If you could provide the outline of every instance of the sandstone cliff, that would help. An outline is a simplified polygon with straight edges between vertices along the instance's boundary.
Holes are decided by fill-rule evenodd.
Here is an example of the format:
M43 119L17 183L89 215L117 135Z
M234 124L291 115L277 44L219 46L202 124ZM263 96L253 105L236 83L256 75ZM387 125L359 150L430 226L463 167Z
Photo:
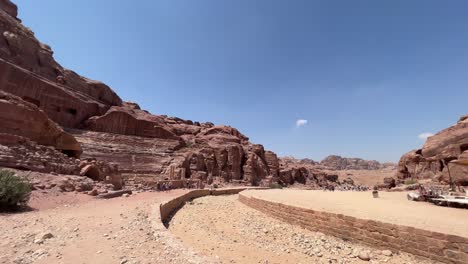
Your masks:
M468 185L468 116L462 116L456 124L439 132L433 136L429 137L421 149L410 151L402 156L398 164L398 171L396 176L399 180L403 180L407 178L426 179L432 179L435 181L441 181L447 183L453 182L462 185Z
M335 155L330 155L321 161L319 164L329 169L338 170L376 170L385 168L390 167L394 167L395 165L391 163L381 163L375 160L366 160L359 158L347 158Z
M34 144L50 146L51 157L57 157L56 163L67 156L71 159L94 160L117 164L120 172L128 184L150 184L160 180L200 179L205 182L236 182L255 185L279 176L279 163L275 154L264 150L263 146L251 143L248 138L236 129L229 126L216 126L209 122L203 123L162 115L156 115L143 110L135 103L125 102L108 86L100 82L87 79L70 70L66 69L54 60L51 47L37 40L31 30L22 24L15 5L8 0L0 0L0 108L2 125L0 131L5 139L20 135L20 139L0 141L3 146L8 147L11 154L4 158L0 165L6 167L11 167L48 172L94 175L93 170L81 174L84 166L79 160L71 161L66 170L48 166L47 159L41 161L38 155L26 155L28 160L18 163L19 155L35 149ZM16 152L15 145L26 144ZM92 177L103 179L102 175ZM28 162L34 165L25 166ZM44 164L43 168L37 164Z
M377 170L386 168L393 169L396 165L390 162L386 163L381 163L377 161L373 160L366 160L359 158L347 158L336 155L330 155L325 158L319 162L309 159L296 159L293 157L282 157L281 160L283 164L299 164L307 166L312 166L318 169L337 170Z

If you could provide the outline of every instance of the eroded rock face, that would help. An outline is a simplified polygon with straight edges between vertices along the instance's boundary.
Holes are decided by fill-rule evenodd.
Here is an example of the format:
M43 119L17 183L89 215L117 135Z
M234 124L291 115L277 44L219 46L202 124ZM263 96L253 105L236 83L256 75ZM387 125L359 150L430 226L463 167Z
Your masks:
M0 6L0 36L1 40L0 57L26 70L34 73L52 82L57 82L63 84L66 88L72 92L78 92L94 99L108 105L119 105L122 103L120 98L107 86L103 83L87 79L71 71L64 68L54 60L52 50L49 46L38 41L31 30L20 23L16 18L16 6L9 1L2 0Z
M335 155L331 155L320 161L320 165L327 167L328 169L339 170L351 169L360 170L375 170L384 168L384 165L374 160L365 160L358 158L346 158L339 156Z
M265 163L260 156L253 152L249 153L248 158L244 166L243 167L244 172L244 176L247 181L253 185L258 185L261 180L266 178L269 174L269 170L267 165Z
M278 157L277 156L274 152L270 151L266 151L265 154L265 160L270 170L270 172L271 176L276 177L280 176L279 175L279 170L280 166Z
M117 165L116 164L108 163L103 161L99 161L94 159L88 159L86 160L82 160L79 165L80 169L80 175L85 176L92 179L96 181L107 183L113 185L113 189L116 190L121 189L124 183L121 175Z
M14 18L17 18L18 13L17 6L14 4L9 0L0 0L0 9L5 11L6 13Z
M20 97L24 100L34 104L45 112L50 119L62 126L67 127L77 127L85 120L91 116L104 114L107 110L109 106L90 97L80 93L72 92L65 86L55 83L6 61L0 57L0 89Z
M126 135L132 135L144 137L153 137L158 138L180 140L180 138L172 132L168 130L166 125L161 121L156 118L151 119L150 115L138 109L131 109L124 107L112 107L106 114L89 118L85 123L84 127L89 130L119 134Z
M428 138L424 145L422 149L422 155L427 158L438 159L445 159L458 158L459 155L466 150L468 150L468 119L462 118L461 117L461 121L454 125L437 133L437 134Z
M411 151L403 155L400 159L398 166L398 170L396 177L401 181L407 178L426 179L431 179L448 183L452 181L457 184L468 185L468 166L460 164L460 161L468 160L466 152L468 149L468 120L464 115L456 124L428 138L422 149Z
M50 146L62 151L73 157L79 157L82 151L80 145L73 136L65 132L56 124L48 118L46 114L33 104L27 102L16 96L7 93L0 90L0 123L2 124L0 127L0 133L16 135L24 137L36 142L41 145Z
M0 132L25 137L39 145L51 146L69 155L76 156L83 150L82 159L95 161L77 165L67 173L84 176L100 181L120 182L118 174L129 184L144 184L167 179L200 179L207 182L234 181L245 184L258 184L268 177L279 177L279 161L274 153L265 151L262 145L252 144L247 137L233 127L221 125L216 126L209 122L202 123L164 115L155 115L141 109L138 104L131 102L124 102L106 85L97 81L90 80L64 68L54 60L52 48L35 38L34 33L16 18L17 14L16 6L7 0L0 0L0 93L0 120L2 124ZM107 164L114 163L118 165L118 172L103 166L101 162ZM45 171L35 165L22 168L34 170ZM295 173L293 178L303 181L302 174ZM67 170L59 170L61 174Z
M39 145L36 143L31 141L27 138L10 134L4 134L0 133L0 167L17 168L15 169L35 171L46 173L78 174L79 168L79 161L60 152L50 146Z

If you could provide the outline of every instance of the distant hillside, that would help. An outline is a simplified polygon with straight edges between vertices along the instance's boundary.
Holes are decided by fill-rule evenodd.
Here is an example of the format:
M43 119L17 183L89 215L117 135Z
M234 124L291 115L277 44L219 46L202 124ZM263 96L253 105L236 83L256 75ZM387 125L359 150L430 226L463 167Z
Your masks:
M373 160L366 160L359 158L349 158L343 157L336 155L331 155L326 157L326 158L319 162L307 158L305 159L297 159L293 157L289 156L281 158L282 163L286 165L288 164L292 164L311 165L318 168L333 170L375 170L387 168L395 168L397 164L391 163L381 163L377 161Z

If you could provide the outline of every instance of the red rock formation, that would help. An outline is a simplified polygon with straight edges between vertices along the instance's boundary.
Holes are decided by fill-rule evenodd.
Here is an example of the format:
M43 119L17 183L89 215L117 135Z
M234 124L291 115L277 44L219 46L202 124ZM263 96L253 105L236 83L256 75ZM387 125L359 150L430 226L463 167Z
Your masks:
M8 134L4 134L0 133L0 167L4 167L48 173L74 174L78 174L79 168L79 161L64 154L49 146L39 145L24 137Z
M274 152L270 151L265 151L265 160L267 164L268 168L269 166L271 176L276 177L280 176L279 175L279 170L280 166L278 157L277 156Z
M40 76L36 75L0 58L0 86L1 90L8 92L20 97L25 100L36 105L46 113L50 119L59 124L66 127L78 127L81 122L94 115L104 114L109 107L87 95L76 92L72 92L64 86L50 81Z
M17 18L18 11L17 10L17 6L14 4L9 0L0 0L0 9L5 11L6 13L14 18Z
M269 174L269 170L267 165L265 163L260 156L253 152L251 152L248 156L247 160L244 166L243 167L245 180L253 185L258 185L261 180L266 178Z
M422 149L412 151L405 154L401 157L398 166L398 170L396 177L401 181L407 178L428 179L432 179L436 181L442 181L447 183L452 182L464 185L468 185L468 166L461 164L468 159L468 118L464 115L456 124L439 132L433 136L429 137L425 143Z
M163 121L156 117L150 115L143 111L136 109L130 109L127 107L120 107L114 106L109 109L106 114L89 118L83 126L87 129L95 131L106 132L125 135L132 135L144 137L150 137L180 140L180 137L176 136L173 132L169 131Z
M65 85L63 86L71 92L82 94L106 105L121 105L121 99L107 86L100 82L90 80L64 68L55 61L53 57L53 52L49 46L38 41L31 30L20 23L16 18L16 6L8 1L2 0L0 12L0 57L3 59L52 82L58 82ZM37 92L30 91L31 95Z
M340 156L334 155L330 155L321 161L320 164L328 169L337 170L353 169L356 170L375 170L384 168L384 164L379 163L378 161L372 160L365 160L358 158L345 158Z
M129 183L137 184L154 182L158 180L193 178L209 181L234 181L252 184L258 184L269 176L277 177L279 172L279 163L275 154L264 150L263 146L250 143L248 138L236 129L229 126L215 126L211 123L201 123L163 115L154 115L141 109L136 103L124 102L105 84L90 80L62 67L54 60L52 49L35 38L34 33L16 19L16 6L8 1L0 0L0 90L16 95L0 101L0 121L3 121L0 132L26 137L42 145L50 145L69 154L79 154L81 145L83 150L82 159L96 159L96 164L80 165L78 173L99 180L105 180L104 167L96 165L102 161L117 164L124 179ZM54 123L66 128L69 135ZM35 166L23 167L34 170ZM294 177L302 181L299 174Z
M74 137L67 133L48 118L46 114L33 104L27 102L16 96L7 93L0 90L0 123L2 124L0 127L0 133L10 134L25 137L42 145L52 146L74 157L79 157L81 150L80 144L76 141Z

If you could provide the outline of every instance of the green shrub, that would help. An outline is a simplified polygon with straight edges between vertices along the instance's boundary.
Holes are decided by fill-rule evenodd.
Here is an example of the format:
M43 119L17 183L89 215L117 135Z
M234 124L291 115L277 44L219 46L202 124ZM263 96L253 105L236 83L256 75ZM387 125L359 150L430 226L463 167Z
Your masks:
M269 188L274 189L283 189L283 186L281 184L277 183L271 183L269 186Z
M26 205L29 200L31 192L31 188L30 183L26 180L20 177L16 176L14 172L5 170L0 170L0 211L7 210L14 210Z
M414 179L408 179L404 181L405 186L406 185L410 185L418 183L418 181Z

